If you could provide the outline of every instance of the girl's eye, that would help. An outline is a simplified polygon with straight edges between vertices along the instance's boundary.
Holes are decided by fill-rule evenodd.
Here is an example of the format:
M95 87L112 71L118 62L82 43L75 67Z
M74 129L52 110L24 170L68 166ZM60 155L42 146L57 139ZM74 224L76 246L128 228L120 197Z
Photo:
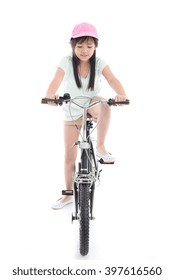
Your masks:
M82 45L77 45L77 48L82 48ZM89 46L86 47L91 48L93 47L89 45Z

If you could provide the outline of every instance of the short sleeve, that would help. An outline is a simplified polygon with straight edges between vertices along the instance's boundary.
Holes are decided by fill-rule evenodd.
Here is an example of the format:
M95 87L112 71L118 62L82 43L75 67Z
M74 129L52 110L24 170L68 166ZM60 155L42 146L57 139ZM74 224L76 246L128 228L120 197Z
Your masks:
M97 58L96 62L96 66L98 74L99 75L101 75L103 70L108 64L101 58Z
M64 70L65 73L68 73L70 65L72 62L72 57L68 56L64 57L60 60L60 61L58 65L58 67L59 67Z

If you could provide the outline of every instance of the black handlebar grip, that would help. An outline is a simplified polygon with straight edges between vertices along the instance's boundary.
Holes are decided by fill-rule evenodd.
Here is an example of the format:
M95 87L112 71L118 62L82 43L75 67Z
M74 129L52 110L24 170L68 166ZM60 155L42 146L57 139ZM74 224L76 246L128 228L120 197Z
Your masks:
M47 98L42 98L41 101L42 104L47 104L48 100L47 102Z
M66 93L65 93L62 98L60 95L59 99L54 98L56 99L42 98L41 101L42 104L47 104L49 102L54 102L55 104L59 104L61 106L65 100L65 103L67 99L67 101L71 99L70 94Z
M62 100L58 99L52 99L46 98L42 98L41 101L42 104L48 104L48 102L52 102L56 104L60 104L61 103L62 105Z
M127 99L124 101L116 101L113 99L109 99L108 101L108 105L118 105L116 104L121 105L128 105L130 103L129 99Z
M130 103L129 99L126 99L125 103L123 104L128 105L130 104Z

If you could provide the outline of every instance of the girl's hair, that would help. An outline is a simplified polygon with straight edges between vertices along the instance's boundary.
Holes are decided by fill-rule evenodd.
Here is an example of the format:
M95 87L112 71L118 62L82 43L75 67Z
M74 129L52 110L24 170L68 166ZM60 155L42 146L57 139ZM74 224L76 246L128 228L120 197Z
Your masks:
M82 36L84 37L72 38L70 42L72 47L73 52L73 56L72 59L74 75L76 83L78 88L80 88L82 87L81 82L79 78L78 71L78 66L80 62L80 61L76 55L75 54L74 50L77 43L82 43L90 38L89 36ZM94 90L95 74L96 56L96 49L90 59L90 77L88 87L89 90ZM98 39L91 37L92 38L93 38L95 46L97 47L98 45Z

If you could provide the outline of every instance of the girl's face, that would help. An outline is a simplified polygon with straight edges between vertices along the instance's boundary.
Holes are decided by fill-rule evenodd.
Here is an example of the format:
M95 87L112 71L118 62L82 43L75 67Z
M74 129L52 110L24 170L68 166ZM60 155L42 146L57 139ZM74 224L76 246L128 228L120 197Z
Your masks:
M87 62L92 56L96 48L93 38L90 37L83 42L79 41L75 46L74 50L75 54L78 58L79 60L83 62Z

